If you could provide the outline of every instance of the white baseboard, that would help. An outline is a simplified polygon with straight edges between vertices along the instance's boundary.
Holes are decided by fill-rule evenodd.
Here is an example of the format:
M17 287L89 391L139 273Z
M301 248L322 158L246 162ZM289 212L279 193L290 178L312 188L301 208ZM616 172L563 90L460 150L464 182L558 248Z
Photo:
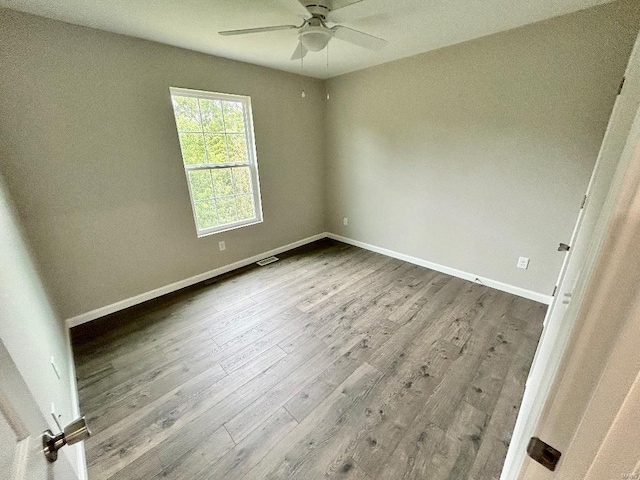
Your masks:
M467 280L474 281L478 280L484 285L545 304L550 304L553 297L491 279L394 251L355 240L328 232L324 232L230 264L203 273L135 296L79 315L66 320L66 327L71 328L121 310L218 276L256 262L261 259L287 251L323 238L329 238L414 264Z
M70 318L65 321L67 327L71 328L144 302L195 284L229 272L236 269L249 265L269 256L276 255L323 238L327 238L327 233L321 233L271 250L200 274L129 298Z
M474 281L479 280L483 285L548 305L552 302L552 296L543 294L511 285L474 274L404 254L338 235L331 233L327 233L326 237L345 243L378 253L427 268L470 281Z

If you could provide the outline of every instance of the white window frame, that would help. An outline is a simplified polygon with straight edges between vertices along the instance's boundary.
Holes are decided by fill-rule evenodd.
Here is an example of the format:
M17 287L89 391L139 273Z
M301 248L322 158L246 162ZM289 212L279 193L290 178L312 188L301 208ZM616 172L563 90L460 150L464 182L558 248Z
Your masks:
M185 164L181 149L181 160L185 171L185 175L188 188L197 236L202 237L248 226L263 223L263 216L256 150L255 145L255 137L251 104L251 98L247 96L188 89L174 87L170 87L171 103L173 109L173 96L201 98L215 100L239 102L243 104L245 135L247 146L248 161L239 163L209 163L194 165ZM199 228L194 197L189 176L189 171L222 169L249 166L255 217L249 219L202 229ZM174 121L176 121L176 130L178 133L178 127L174 111Z

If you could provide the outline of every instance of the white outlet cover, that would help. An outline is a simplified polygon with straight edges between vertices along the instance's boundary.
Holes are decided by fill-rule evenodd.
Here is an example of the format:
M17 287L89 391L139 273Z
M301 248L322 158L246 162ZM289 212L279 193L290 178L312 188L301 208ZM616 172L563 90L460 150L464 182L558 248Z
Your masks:
M219 250L222 251L226 249L225 241L220 241L219 244Z
M346 225L344 226L348 225L348 219L347 217L343 217L343 225Z
M519 257L517 265L518 268L523 269L527 269L529 264L530 259L526 257Z

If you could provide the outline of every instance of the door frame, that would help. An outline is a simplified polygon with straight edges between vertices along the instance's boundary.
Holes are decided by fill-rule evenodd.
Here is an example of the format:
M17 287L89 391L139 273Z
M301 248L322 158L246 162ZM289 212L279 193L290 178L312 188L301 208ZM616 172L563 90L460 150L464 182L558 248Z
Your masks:
M590 281L614 212L617 199L623 184L623 180L633 153L633 148L629 148L629 143L640 134L640 35L638 35L625 73L625 81L615 102L609 122L587 191L586 202L577 219L572 238L571 248L575 251L577 246L582 249L581 255L574 257L572 251L567 253L558 279L557 290L544 320L544 327L526 383L522 402L505 461L500 480L517 480L525 467L526 448L530 439L540 427L543 414L561 372L563 361L571 339L579 333L579 327L576 323L582 306L586 299L586 288ZM594 184L601 188L606 188L606 197L599 203L590 201L590 194ZM586 214L596 215L597 221L588 229L579 229ZM620 135L625 140L620 146Z

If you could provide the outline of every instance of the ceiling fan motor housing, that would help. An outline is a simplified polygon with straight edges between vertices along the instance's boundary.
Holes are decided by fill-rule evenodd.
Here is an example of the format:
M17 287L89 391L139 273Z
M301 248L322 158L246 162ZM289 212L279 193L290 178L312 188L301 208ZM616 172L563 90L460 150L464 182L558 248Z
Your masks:
M327 1L319 0L313 1L308 1L304 3L305 8L314 16L319 16L322 20L326 20L327 15L329 14L331 10Z

